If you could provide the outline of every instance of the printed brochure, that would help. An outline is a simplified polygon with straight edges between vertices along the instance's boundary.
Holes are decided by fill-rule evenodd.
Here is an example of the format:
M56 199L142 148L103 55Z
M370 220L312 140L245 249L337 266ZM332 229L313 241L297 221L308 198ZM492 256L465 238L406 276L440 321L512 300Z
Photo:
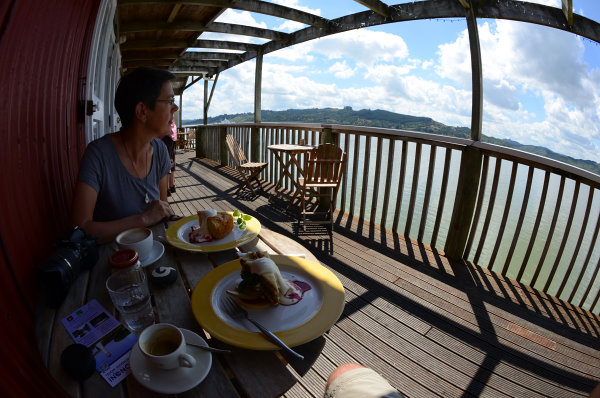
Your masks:
M109 384L113 387L121 381L130 373L129 362L129 355L132 348L137 341L137 337L126 328L109 313L94 299L63 319L62 322L69 334L76 343L84 345L91 349L96 361L96 369Z

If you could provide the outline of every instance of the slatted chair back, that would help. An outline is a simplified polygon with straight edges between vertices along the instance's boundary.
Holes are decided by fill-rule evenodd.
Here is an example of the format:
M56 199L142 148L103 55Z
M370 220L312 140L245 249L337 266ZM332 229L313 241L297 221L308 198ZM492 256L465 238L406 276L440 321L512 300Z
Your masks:
M304 183L308 187L312 186L331 187L338 188L341 182L346 159L346 153L340 148L333 144L322 144L310 151L306 160L305 177Z
M258 182L258 176L266 167L268 163L260 162L248 162L248 161L240 145L231 134L226 134L226 144L231 158L242 180L242 182L236 192L237 193L246 187L250 189L254 195L256 193L250 182L256 179ZM259 187L262 187L259 181Z
M196 142L196 130L194 129L190 130L189 130L187 134L187 144L186 142L187 149L192 150L196 149L195 148Z
M299 227L302 222L304 229L307 223L329 224L331 228L330 234L333 239L333 215L337 195L342 179L345 167L346 159L346 154L342 149L333 144L322 144L310 151L306 159L304 177L299 179L301 188L300 203L300 208L298 221ZM314 206L313 199L317 199L319 204L326 199L328 203L326 209L320 210ZM326 218L319 220L308 220L306 215L324 215ZM313 207L310 211L309 207Z
M227 146L232 159L232 160L237 168L244 164L249 162L248 161L241 147L235 138L230 134L226 134L226 140Z

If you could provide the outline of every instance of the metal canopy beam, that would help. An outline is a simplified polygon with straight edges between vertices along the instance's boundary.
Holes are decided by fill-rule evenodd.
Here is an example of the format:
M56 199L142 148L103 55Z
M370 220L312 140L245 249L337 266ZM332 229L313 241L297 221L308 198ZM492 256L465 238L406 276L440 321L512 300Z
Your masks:
M247 43L227 41L211 40L196 40L189 48L200 48L221 49L242 51L251 52L256 52L261 45Z
M233 34L256 37L281 42L285 42L289 41L290 34L266 29L258 28L242 25L230 24L214 22L206 27L203 31L227 34Z
M354 0L358 3L359 3L375 12L380 15L384 17L388 17L390 14L390 7L386 4L378 0Z
M242 25L222 23L215 22L208 25L205 25L200 22L192 20L183 20L176 23L171 23L155 20L153 21L138 21L125 23L120 26L121 33L134 33L164 31L181 31L204 32L211 32L227 34L233 34L256 37L271 40L284 42L288 40L290 34L271 30Z
M175 62L174 67L201 67L207 69L215 69L223 66L228 64L229 60L203 60L200 64L195 60L190 60L180 59Z
M228 8L259 13L294 21L322 29L328 29L330 26L330 20L307 12L273 3L256 0L238 0L234 1L228 0L190 0L186 1L170 0L124 0L119 3L119 6L154 4L162 4L187 5L206 6L222 8Z
M287 42L269 41L262 46L265 54L290 46L333 34L361 28L399 22L428 19L447 18L465 18L465 9L458 0L430 0L390 6L390 15L386 18L372 11L366 11L331 20L336 29L326 32L312 27L308 27L290 34ZM533 23L571 32L600 43L600 23L576 14L573 15L573 27L567 24L561 9L542 5L511 0L488 0L476 9L476 17L502 19ZM256 53L243 53L238 60L232 60L227 68L219 69L222 71L254 58Z
M183 54L180 59L188 61L218 60L227 60L236 59L240 57L240 53L223 52L202 52L188 51Z

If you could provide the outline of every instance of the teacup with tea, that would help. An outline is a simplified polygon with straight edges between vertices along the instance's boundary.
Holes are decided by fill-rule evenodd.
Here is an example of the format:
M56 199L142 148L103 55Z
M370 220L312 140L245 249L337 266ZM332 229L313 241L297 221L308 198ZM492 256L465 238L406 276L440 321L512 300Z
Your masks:
M186 344L184 336L181 330L173 325L165 323L160 323L147 327L141 334L138 340L138 344L141 351L148 362L161 369L166 370L176 369L180 367L186 367L190 368L196 366L196 361L194 357L186 352Z

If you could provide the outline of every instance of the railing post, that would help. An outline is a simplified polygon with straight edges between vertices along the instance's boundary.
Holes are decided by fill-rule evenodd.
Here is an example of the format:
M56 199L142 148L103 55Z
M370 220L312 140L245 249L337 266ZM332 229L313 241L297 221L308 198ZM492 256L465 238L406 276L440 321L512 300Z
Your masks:
M196 139L195 149L196 147L196 157L201 158L205 158L206 156L206 144L207 136L206 138L207 133L206 128L205 126L198 126L197 125L196 130L197 131L195 141Z
M323 126L322 130L322 134L321 143L331 143L337 145L338 145L339 135L339 133L333 133L332 128L330 127Z
M220 163L222 166L226 166L228 164L227 159L227 152L226 141L227 127L225 126L220 126L219 129L219 137L220 159Z
M251 144L250 153L250 162L261 162L260 133L260 127L256 126L251 126L251 135L250 146Z
M452 259L461 259L465 250L475 209L481 173L482 158L482 154L480 150L470 146L466 146L462 153L457 190L447 238L444 250L446 256Z

